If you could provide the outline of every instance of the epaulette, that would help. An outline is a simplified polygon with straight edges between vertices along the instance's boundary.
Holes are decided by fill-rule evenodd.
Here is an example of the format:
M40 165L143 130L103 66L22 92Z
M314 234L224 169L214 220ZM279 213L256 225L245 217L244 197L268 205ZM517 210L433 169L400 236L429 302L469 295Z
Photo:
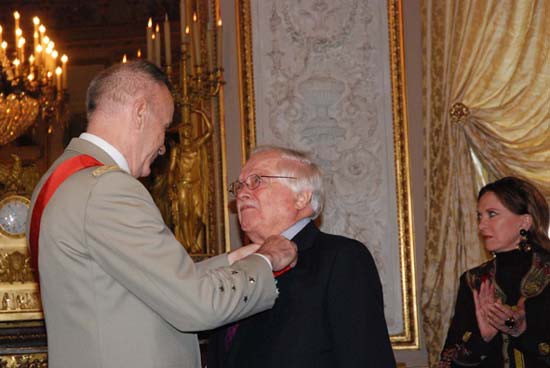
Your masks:
M108 172L115 171L122 171L122 169L117 165L105 165L103 166L97 167L92 173L92 174L94 177L98 177Z

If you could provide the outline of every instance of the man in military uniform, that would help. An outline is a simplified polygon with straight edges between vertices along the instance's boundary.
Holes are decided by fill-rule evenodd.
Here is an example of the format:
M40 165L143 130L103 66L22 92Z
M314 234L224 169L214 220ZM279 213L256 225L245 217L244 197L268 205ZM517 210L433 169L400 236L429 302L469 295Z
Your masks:
M266 240L260 248L253 246L195 264L167 227L150 195L137 178L149 175L151 163L165 152L164 139L166 129L172 121L174 106L166 76L152 64L142 60L113 66L97 75L88 87L87 100L88 127L86 133L71 141L63 154L41 180L33 195L31 206L30 244L40 244L31 256L38 256L41 293L48 336L49 366L57 368L118 367L200 367L199 350L195 331L209 329L272 307L278 295L272 273L297 260L295 246L284 238L274 237ZM69 164L83 161L96 162L90 167L78 167L64 181L56 183L56 177L65 173ZM48 201L43 200L42 193L48 191L54 183L58 186ZM35 212L43 214L36 220Z

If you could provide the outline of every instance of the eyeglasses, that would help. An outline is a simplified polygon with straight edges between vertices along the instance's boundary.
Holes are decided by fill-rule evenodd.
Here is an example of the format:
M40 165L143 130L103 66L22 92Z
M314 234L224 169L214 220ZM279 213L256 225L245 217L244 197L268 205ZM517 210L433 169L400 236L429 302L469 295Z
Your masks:
M250 190L254 190L258 188L263 182L263 178L278 179L297 179L296 177L282 176L278 176L262 175L252 174L243 181L242 182L237 180L230 184L229 191L232 195L236 197L242 189L246 186Z

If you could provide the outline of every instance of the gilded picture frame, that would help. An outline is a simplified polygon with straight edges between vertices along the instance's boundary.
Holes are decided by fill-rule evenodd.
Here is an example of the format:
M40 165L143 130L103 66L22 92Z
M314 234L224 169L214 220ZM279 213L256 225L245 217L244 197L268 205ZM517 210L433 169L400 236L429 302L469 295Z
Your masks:
M415 262L412 201L411 196L411 180L409 154L405 68L403 40L402 0L387 0L389 52L388 60L391 82L391 102L393 118L393 133L394 171L396 187L395 198L397 205L397 224L400 272L400 289L402 296L402 304L401 308L403 325L400 333L391 335L391 339L394 349L417 349L419 345L418 317L415 272ZM238 50L238 64L240 84L241 140L243 160L249 156L251 150L256 144L256 129L253 46L251 0L236 0L236 11Z

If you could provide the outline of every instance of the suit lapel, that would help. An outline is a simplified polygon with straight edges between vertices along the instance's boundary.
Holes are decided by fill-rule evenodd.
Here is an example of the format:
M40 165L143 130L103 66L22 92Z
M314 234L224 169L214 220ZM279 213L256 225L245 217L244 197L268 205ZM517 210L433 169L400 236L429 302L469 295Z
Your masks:
M310 221L292 240L297 246L299 252L303 252L312 247L316 238L320 232L313 221Z
M271 324L274 317L273 313L273 309L260 313L238 322L239 326L232 340L229 352L224 353L226 363L228 367L236 367L236 362L244 358L239 357L241 350L247 354L247 340L260 338L268 340L270 336L265 336L265 332L262 328ZM292 241L297 245L299 253L305 252L313 247L315 240L320 233L313 221L310 221L299 233L295 235ZM292 282L292 269L288 272L278 277L278 284L281 290L286 289L286 285ZM225 330L219 341L223 345Z

